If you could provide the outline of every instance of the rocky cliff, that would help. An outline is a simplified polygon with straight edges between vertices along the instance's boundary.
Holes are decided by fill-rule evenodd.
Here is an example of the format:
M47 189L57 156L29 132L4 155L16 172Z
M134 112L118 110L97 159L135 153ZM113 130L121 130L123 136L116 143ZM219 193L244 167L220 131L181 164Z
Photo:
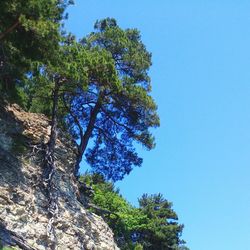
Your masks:
M76 181L73 177L73 169L75 157L75 151L74 144L69 137L61 132L57 141L56 154L56 171L54 177L57 183L56 192L58 203L58 211L52 222L53 232L53 238L48 233L49 220L51 219L48 214L48 198L41 185L42 165L42 146L47 142L50 131L49 120L43 115L24 112L16 105L5 105L1 104L0 107L0 246L12 246L16 249L59 249L63 250L70 249L96 249L105 250L118 249L113 238L113 233L101 217L87 211L79 201L78 189L78 185Z

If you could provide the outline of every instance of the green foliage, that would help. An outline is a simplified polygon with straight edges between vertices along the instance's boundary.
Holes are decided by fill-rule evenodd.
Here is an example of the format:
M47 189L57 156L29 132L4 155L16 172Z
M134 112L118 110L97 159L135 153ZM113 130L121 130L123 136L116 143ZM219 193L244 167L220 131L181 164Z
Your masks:
M85 50L78 47L77 43L68 44L64 43L56 53L57 60L55 62L45 65L41 63L33 65L33 69L32 74L26 82L26 88L25 92L29 98L28 109L34 112L41 112L47 115L51 115L52 99L52 94L54 90L56 82L60 82L60 96L66 91L74 91L78 85L81 85L83 88L86 87L86 82L85 78L87 73L85 69L85 65L88 58L88 54ZM62 99L60 105L62 110L63 108Z
M177 223L177 216L172 208L172 204L165 199L161 194L151 195L143 195L139 200L139 208L134 207L130 204L119 194L119 190L115 189L114 184L109 182L106 182L102 176L97 174L92 175L86 174L81 176L81 180L87 184L92 186L94 190L94 195L90 200L102 210L109 211L109 213L103 213L94 209L94 212L99 213L107 222L115 234L115 238L118 244L121 249L154 249L165 250L176 249L180 250L184 242L180 239L183 226Z
M94 212L99 213L107 222L111 228L115 235L116 240L119 245L122 249L133 249L133 244L131 236L133 232L137 230L146 226L147 220L146 216L140 212L140 210L132 206L119 194L119 190L115 189L114 184L104 181L104 179L101 175L97 174L91 175L87 174L80 177L82 181L88 184L91 184L94 190L94 196L91 200L93 203L102 209L109 211L109 213L102 214L98 211L94 210Z
M67 118L67 122L71 129L79 138L81 142L79 149L80 155L84 154L90 138L91 138L93 147L87 149L86 157L88 162L94 171L103 174L106 178L115 181L122 179L124 175L129 174L134 166L141 166L143 160L138 156L133 143L136 142L141 144L148 149L152 149L155 145L154 138L150 132L150 128L159 126L159 118L157 114L157 107L154 101L150 95L151 86L148 74L148 70L151 64L151 56L141 41L139 32L134 29L124 30L119 27L114 19L105 19L96 23L95 28L97 30L82 40L81 44L86 50L98 53L93 55L91 62L86 66L88 74L88 90L77 89L77 94L66 93L66 100L70 109L70 114Z
M0 250L15 250L17 248L3 246L0 245Z
M116 181L121 179L132 170L134 166L141 166L142 162L135 149L134 142L140 143L149 150L156 146L150 128L159 126L159 118L157 114L157 107L150 94L151 86L148 71L151 64L151 55L146 49L141 40L139 32L135 29L124 30L119 27L114 19L105 19L95 23L95 31L78 43L72 35L62 36L59 22L64 18L63 14L68 1L40 0L16 1L0 3L0 41L2 48L0 52L0 91L10 99L14 100L30 111L44 113L51 118L54 94L57 93L57 113L58 123L69 131L73 138L80 140L76 172L84 154L93 171L104 174L106 178ZM16 24L15 28L10 29L12 23Z
M69 131L74 140L79 140L77 164L79 164L84 153L93 171L98 174L81 176L82 181L93 186L95 193L91 201L102 209L91 208L104 217L114 232L117 242L122 249L165 249L185 249L180 238L183 227L177 223L177 216L172 208L172 204L160 195L144 195L139 200L139 208L134 207L123 198L113 184L104 180L116 181L121 179L132 170L134 166L141 166L143 159L137 155L134 142L138 143L150 150L156 145L150 128L159 127L159 118L157 114L157 106L150 94L151 88L151 82L148 72L151 65L151 55L141 41L140 32L135 29L121 29L117 24L116 20L109 18L96 22L94 31L78 43L72 35L65 35L62 31L62 20L66 18L65 9L68 4L72 4L72 0L5 0L0 2L0 96L19 103L28 110L35 112L40 112L54 118L54 123L56 128L58 123ZM23 138L14 138L13 150L20 152L23 150Z
M65 1L43 0L6 0L0 2L0 59L1 63L0 70L0 91L7 96L16 99L18 95L16 92L16 88L23 87L23 81L27 78L27 74L31 69L31 64L36 61L46 63L55 59L54 54L59 48L59 43L61 39L60 23L64 16L65 7L71 2L64 0Z
M148 227L145 231L141 231L138 236L138 240L144 247L144 249L160 249L164 250L171 249L178 249L179 246L184 243L180 238L183 229L183 225L179 225L177 222L178 218L176 213L172 210L172 203L168 202L161 194L150 195L144 194L139 200L140 209L147 215L150 220Z
M143 246L142 245L137 243L134 248L134 250L143 250Z

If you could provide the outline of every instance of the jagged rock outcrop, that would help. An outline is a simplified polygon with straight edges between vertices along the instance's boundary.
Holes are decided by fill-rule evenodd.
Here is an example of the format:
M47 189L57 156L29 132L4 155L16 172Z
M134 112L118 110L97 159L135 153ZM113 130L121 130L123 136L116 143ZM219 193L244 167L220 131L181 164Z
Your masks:
M75 151L74 144L66 134L60 133L56 148L56 172L54 177L58 185L56 190L58 199L58 214L54 219L53 225L55 237L53 241L47 234L48 218L48 198L41 185L41 176L43 171L41 161L42 155L41 146L48 141L48 137L50 132L49 121L44 115L29 113L25 112L16 105L0 105L0 241L2 245L14 246L18 249L59 249L63 250L70 249L93 249L106 250L118 249L113 238L113 233L101 217L87 211L78 199L78 188L77 183L73 176L73 168L75 160Z

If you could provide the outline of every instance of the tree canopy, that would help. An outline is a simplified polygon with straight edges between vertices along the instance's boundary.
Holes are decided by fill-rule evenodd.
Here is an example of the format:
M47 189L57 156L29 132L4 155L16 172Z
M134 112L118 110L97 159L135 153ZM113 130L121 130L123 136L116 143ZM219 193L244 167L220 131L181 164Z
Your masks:
M0 2L0 59L1 63L0 68L0 89L3 94L11 93L16 99L19 95L14 95L14 92L23 90L19 87L23 85L23 80L30 71L32 62L37 61L45 63L54 59L54 53L59 47L59 42L61 38L61 21L66 17L64 13L66 6L72 3L72 1L65 0L61 1L49 0L6 0Z
M144 230L137 235L138 239L137 240L147 249L176 249L184 242L180 239L181 233L183 229L183 225L179 225L177 222L178 218L177 215L172 208L172 204L165 199L162 194L156 194L152 195L144 194L139 200L139 206L143 213L147 215L150 219L149 225L146 230Z
M80 138L79 153L80 161L91 138L93 142L92 147L87 150L86 157L88 162L96 172L104 174L107 179L111 179L115 181L123 178L125 174L129 174L133 166L141 166L142 160L137 154L133 143L137 142L141 144L149 150L155 146L154 139L149 129L153 127L159 126L159 118L157 114L157 107L154 101L150 95L151 86L148 71L151 64L151 56L141 41L139 31L135 29L130 29L124 30L119 27L114 19L109 18L96 22L95 27L96 31L92 33L82 40L81 44L86 50L97 52L98 56L95 54L92 61L92 65L87 69L88 73L88 89L77 88L75 94L65 93L65 99L69 104L70 114L67 118L68 123L74 133ZM105 57L100 58L100 55L105 55Z

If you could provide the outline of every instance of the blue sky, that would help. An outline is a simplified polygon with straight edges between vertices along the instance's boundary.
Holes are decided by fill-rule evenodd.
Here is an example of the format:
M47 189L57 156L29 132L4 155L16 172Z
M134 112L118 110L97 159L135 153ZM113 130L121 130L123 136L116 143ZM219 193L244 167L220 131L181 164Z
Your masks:
M157 147L152 151L140 152L144 159L143 167L136 169L121 182L117 183L123 195L136 206L138 197L145 193L163 193L166 198L173 203L175 211L179 214L179 222L185 224L183 236L191 250L250 250L250 106L250 1L196 0L154 0L94 0L88 1L76 0L76 6L69 8L70 16L66 27L79 38L92 31L94 22L105 17L115 17L122 28L138 28L141 32L143 41L148 49L153 55L153 65L150 71L153 89L152 94L158 104L161 121L161 127L155 131Z

